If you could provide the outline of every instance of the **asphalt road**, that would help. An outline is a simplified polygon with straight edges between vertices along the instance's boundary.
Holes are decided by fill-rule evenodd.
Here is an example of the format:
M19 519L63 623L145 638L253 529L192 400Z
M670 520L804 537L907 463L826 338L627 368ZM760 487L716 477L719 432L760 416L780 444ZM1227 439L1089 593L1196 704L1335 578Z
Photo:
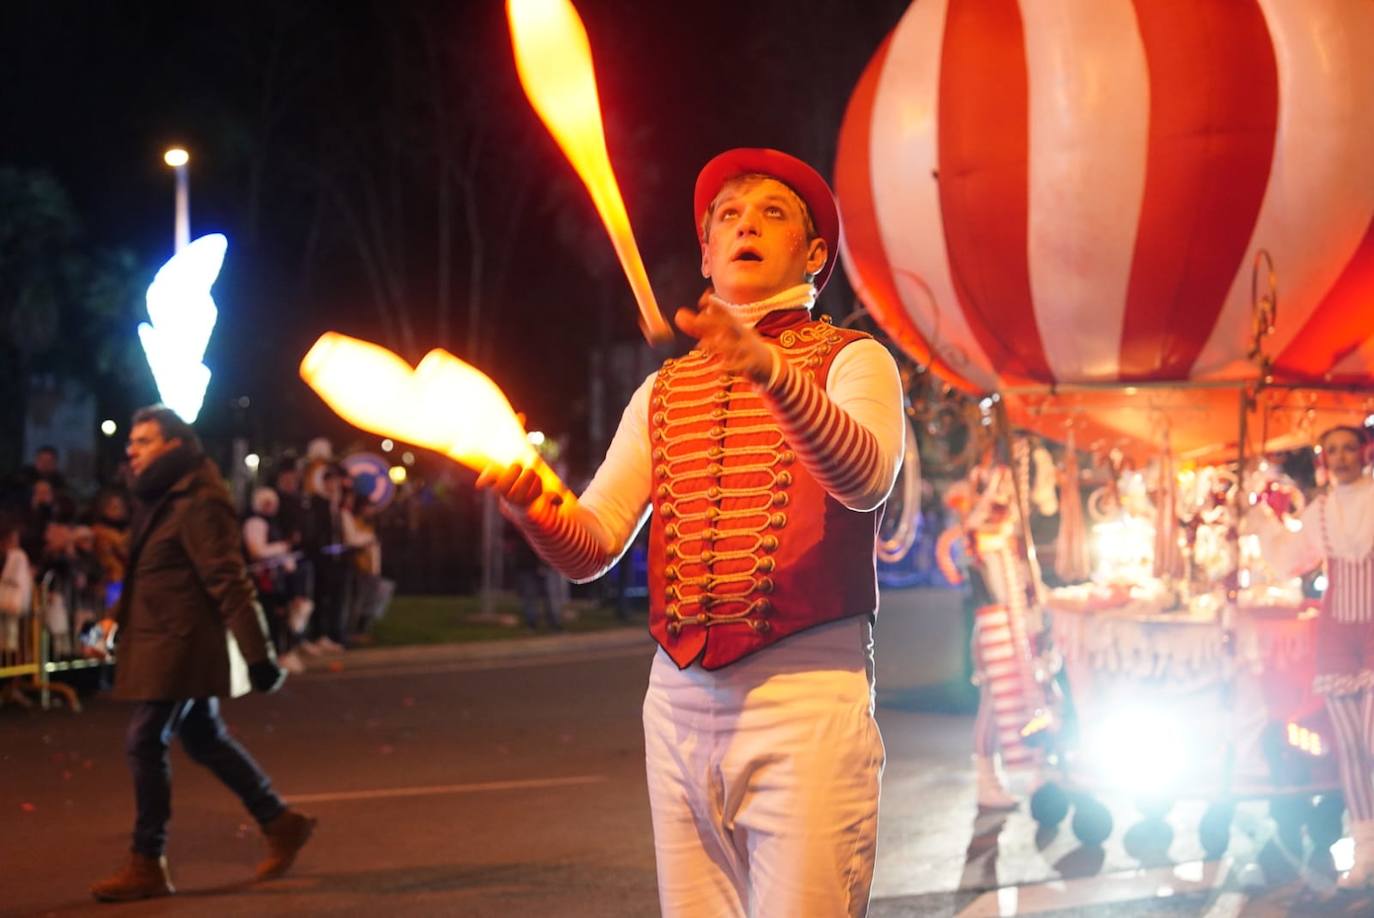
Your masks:
M84 712L0 710L0 915L290 915L639 916L657 914L651 831L644 783L639 712L651 654L641 632L521 641L503 646L350 653L333 666L292 679L283 693L227 703L226 719L289 800L321 822L292 875L264 885L249 883L262 841L234 798L178 749L174 755L174 812L168 853L179 894L171 899L101 907L89 900L87 886L119 865L126 849L133 800L121 748L126 706L96 696ZM1206 862L1195 838L1199 807L1182 802L1169 817L1174 839L1151 854L1123 842L1121 830L1101 848L1083 848L1066 829L1042 833L1022 811L1005 818L975 812L968 754L971 719L912 710L896 702L879 706L888 754L872 912L874 916L1043 914L1061 916L1374 914L1374 901L1334 893L1329 877L1276 854L1264 809L1241 809L1227 858Z
M179 894L174 900L102 908L120 914L492 915L646 915L657 909L638 710L650 658L641 644L630 650L576 650L558 660L436 661L306 674L276 696L244 698L224 706L234 733L272 776L279 792L321 822L291 877L267 885L244 886L261 852L261 838L233 797L178 749L174 755L174 811L168 853ZM133 800L120 743L128 709L117 702L94 700L82 714L0 711L0 797L4 914L84 914L93 907L86 886L119 864L126 850Z

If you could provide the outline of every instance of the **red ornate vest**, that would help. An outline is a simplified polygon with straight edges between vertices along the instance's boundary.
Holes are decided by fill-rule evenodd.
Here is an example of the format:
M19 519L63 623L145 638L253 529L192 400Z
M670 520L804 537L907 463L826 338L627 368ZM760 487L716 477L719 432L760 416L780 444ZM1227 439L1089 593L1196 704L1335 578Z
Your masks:
M876 611L877 598L874 544L881 511L854 512L830 497L801 464L757 391L743 378L723 371L717 358L694 351L662 365L652 389L649 420L654 482L649 568L650 632L681 669L698 660L705 670L718 669L790 635L819 624ZM792 364L824 387L832 361L842 347L865 336L791 311L768 316L758 327Z

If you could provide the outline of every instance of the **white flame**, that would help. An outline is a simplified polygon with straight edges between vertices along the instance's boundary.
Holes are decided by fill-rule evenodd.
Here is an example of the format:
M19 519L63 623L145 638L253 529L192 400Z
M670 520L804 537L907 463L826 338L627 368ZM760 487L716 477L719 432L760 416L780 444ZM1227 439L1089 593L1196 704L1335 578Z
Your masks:
M203 403L212 372L201 362L217 318L217 309L210 290L220 271L227 248L227 238L221 234L212 234L196 239L175 255L159 270L145 295L150 323L140 323L138 332L162 401L188 423L194 422Z

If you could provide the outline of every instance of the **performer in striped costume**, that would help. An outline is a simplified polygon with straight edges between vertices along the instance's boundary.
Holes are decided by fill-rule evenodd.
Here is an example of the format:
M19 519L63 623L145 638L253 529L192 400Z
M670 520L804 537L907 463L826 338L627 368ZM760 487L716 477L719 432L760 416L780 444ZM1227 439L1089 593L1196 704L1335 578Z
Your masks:
M1350 832L1355 844L1355 861L1341 885L1356 887L1374 885L1374 753L1370 752L1374 736L1374 481L1363 471L1368 436L1362 428L1341 426L1327 431L1320 437L1321 459L1331 480L1331 488L1302 512L1300 532L1289 532L1268 514L1267 505L1261 501L1258 530L1266 561L1278 571L1301 573L1325 562L1328 583L1317 625L1315 691L1324 695L1333 727L1344 795L1351 820Z
M478 481L503 496L503 508L547 561L575 581L594 579L613 565L645 519L650 519L650 631L658 645L642 712L662 912L669 916L772 915L860 915L866 911L874 860L879 781L885 755L873 715L872 630L877 602L874 547L879 514L900 466L904 441L901 384L892 356L871 337L811 319L810 308L834 265L840 220L830 188L811 167L774 150L735 149L714 158L699 175L694 199L703 274L712 283L696 310L678 310L677 325L698 342L690 353L667 361L633 395L600 470L574 507L553 502L532 473L516 468L487 470Z
M968 536L972 562L971 585L976 609L974 639L975 680L981 691L975 724L974 753L978 806L988 809L1010 809L1018 805L1015 798L1007 792L996 771L996 756L1006 768L1033 764L1033 752L1022 742L1020 731L1032 716L1030 650L1025 623L1029 612L1027 568L1018 547L1019 510L1010 467L997 462L990 447L981 462L970 471L969 482L975 499L963 526Z

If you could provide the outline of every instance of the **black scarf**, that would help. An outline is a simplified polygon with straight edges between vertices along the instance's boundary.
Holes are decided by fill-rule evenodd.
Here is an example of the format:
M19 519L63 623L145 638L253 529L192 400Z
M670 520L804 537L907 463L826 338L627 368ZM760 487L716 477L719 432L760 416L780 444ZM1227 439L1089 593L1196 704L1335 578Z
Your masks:
M135 541L140 538L152 509L177 481L191 471L202 461L203 453L184 444L170 450L154 459L142 473L133 478L131 488L134 498L134 505L131 526Z

